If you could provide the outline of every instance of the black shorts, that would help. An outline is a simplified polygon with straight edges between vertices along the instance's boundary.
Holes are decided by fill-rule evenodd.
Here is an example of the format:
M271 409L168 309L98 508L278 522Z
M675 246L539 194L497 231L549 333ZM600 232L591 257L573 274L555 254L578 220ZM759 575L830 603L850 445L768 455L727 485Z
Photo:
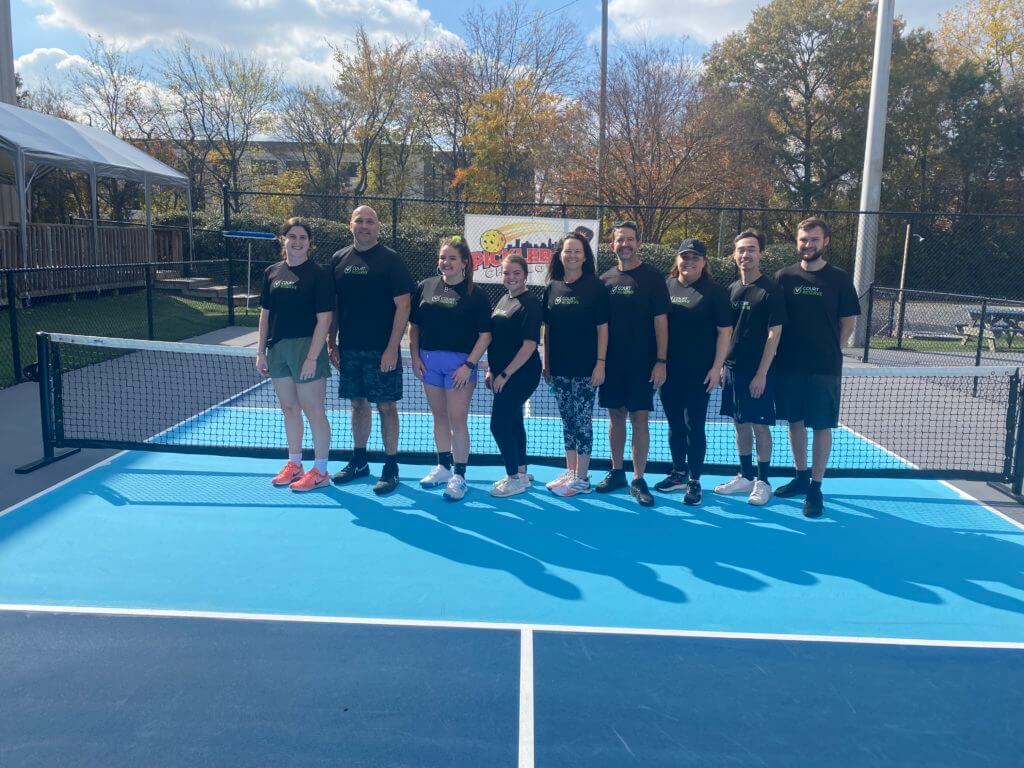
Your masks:
M745 423L774 425L776 421L774 385L775 372L770 369L767 375L765 390L759 398L752 397L749 388L753 376L725 365L722 380L722 402L720 415L732 417L736 423Z
M598 405L603 408L614 409L625 408L628 412L651 411L654 405L654 390L650 380L653 364L647 365L642 362L638 364L616 364L607 366L605 380L599 389Z
M841 377L828 374L813 374L790 371L780 371L777 376L776 403L779 418L792 422L804 422L805 426L815 429L828 429L837 427L839 423L839 415L841 384Z
M380 372L380 363L382 352L371 350L342 350L340 352L339 386L338 398L349 399L365 399L371 403L392 402L401 401L403 394L403 377L400 357L395 369L389 372Z

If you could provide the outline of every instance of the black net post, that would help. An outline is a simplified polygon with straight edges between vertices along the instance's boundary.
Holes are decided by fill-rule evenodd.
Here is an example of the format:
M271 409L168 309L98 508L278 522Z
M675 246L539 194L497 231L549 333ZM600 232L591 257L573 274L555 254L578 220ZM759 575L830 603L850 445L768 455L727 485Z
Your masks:
M1018 393L1018 407L1015 414L1016 420L1016 432L1014 444L1015 461L1012 469L1010 486L1013 493L1016 497L1020 498L1024 489L1024 405L1021 401L1024 390L1018 377L1017 387Z
M44 457L51 460L54 455L55 442L54 431L54 413L56 406L54 399L53 381L51 369L50 342L48 335L41 332L36 335L37 347L37 357L39 384L41 422Z
M230 238L222 236L223 250L226 263L226 285L227 321L229 326L235 325L233 278L233 261L232 256L233 250L230 242ZM229 187L225 182L222 186L223 229L225 233L231 230L231 212L229 198Z
M146 306L147 318L147 338L151 340L155 339L154 305L153 300L154 283L153 264L148 262L144 267L145 277Z
M1020 418L1020 411L1019 402L1021 383L1019 368L1011 379L1008 397L1006 420L1006 436L1003 467L1005 478L1012 479L1015 467L1014 458L1019 452L1018 430Z
M16 281L16 274L12 271L6 271L5 276L5 286L8 305L9 320L12 355L12 363L15 383L19 383L23 381L18 320L17 296Z
M980 366L981 362L983 345L985 338L985 329L987 318L987 308L988 298L982 299L978 328L978 335L976 347L975 366Z
M872 319L875 290L876 285L872 283L869 287L867 309L865 321L865 332L863 344L863 350L862 361L867 362L869 358L870 346L870 342L872 334Z

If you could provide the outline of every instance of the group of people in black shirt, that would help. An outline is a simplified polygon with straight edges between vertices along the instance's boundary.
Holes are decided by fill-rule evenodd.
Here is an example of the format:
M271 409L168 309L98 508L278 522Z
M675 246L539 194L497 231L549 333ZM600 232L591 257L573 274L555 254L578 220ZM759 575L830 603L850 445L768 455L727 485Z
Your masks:
M765 236L752 228L735 237L733 257L741 276L726 290L713 282L703 242L684 239L668 278L643 260L637 223L616 222L611 243L618 263L599 276L587 236L569 232L553 250L542 300L528 292L528 263L519 255L507 255L502 263L504 294L493 307L473 281L473 257L463 237L443 240L438 253L438 275L415 284L400 256L379 242L380 226L374 209L360 205L351 216L353 244L335 253L326 269L309 260L312 233L302 219L289 219L281 228L283 259L264 273L256 366L272 379L284 416L289 460L272 482L299 492L369 476L367 450L373 405L378 411L386 459L374 492L384 495L398 487L398 402L403 396L401 344L407 325L412 371L422 383L432 417L438 464L420 481L424 487L443 487L446 499L464 498L470 449L468 422L471 399L487 355L486 387L492 392L491 431L505 464L505 475L491 486L491 495L502 497L526 492L534 481L526 466L527 446L524 406L543 378L550 387L562 421L567 468L546 488L562 497L626 488L642 506L655 503L644 477L650 442L649 416L658 392L668 421L673 470L653 487L662 493L683 490L686 505L701 504L709 393L722 386L721 415L733 418L740 467L737 476L715 487L719 494L746 494L751 505L770 501L771 427L778 416L788 421L797 477L774 492L781 497L804 495L804 515L817 518L824 511L821 485L831 446L831 430L838 425L842 346L851 334L860 305L848 275L823 259L830 238L827 223L814 217L797 225L799 262L770 278L760 272ZM331 431L323 409L330 360L339 371L339 396L351 400L354 449L351 461L331 478L326 471ZM589 479L595 397L607 414L612 469L594 486ZM313 433L314 465L307 472L302 465L303 413ZM627 483L624 462L627 422L631 428L632 481ZM813 431L811 465L808 469L807 428Z

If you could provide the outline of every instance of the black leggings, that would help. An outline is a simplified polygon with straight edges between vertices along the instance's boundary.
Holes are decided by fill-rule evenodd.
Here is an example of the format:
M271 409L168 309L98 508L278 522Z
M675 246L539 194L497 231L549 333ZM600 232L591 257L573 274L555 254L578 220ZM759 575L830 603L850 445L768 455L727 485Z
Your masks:
M705 392L703 383L699 381L683 381L668 379L660 391L669 427L669 444L674 470L680 472L688 472L691 479L699 480L703 470L707 447L705 426L709 395Z
M500 392L494 396L490 425L491 431L505 464L507 475L517 475L520 466L526 465L527 441L524 421L523 406L536 389L540 379L541 367L538 359L534 357L508 378Z

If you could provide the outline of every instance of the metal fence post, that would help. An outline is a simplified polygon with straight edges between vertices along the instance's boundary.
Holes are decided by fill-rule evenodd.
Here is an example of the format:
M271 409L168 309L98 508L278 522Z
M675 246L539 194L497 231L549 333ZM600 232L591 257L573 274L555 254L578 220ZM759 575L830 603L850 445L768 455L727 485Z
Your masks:
M391 218L392 226L391 241L393 249L397 250L398 246L398 220L399 214L398 197L391 197Z
M1015 457L1010 484L1011 490L1019 500L1024 490L1024 382L1018 381L1018 391L1016 420Z
M235 323L234 301L233 268L232 250L229 238L222 236L224 255L226 262L227 324L232 327ZM231 212L229 200L229 188L228 184L222 184L223 232L231 231Z
M987 316L987 308L988 298L982 299L981 311L979 320L978 337L976 348L975 366L980 366L985 333L985 327Z
M155 339L154 306L153 302L154 300L154 284L153 263L147 263L144 268L145 272L146 305L147 319L147 337L151 340Z
M867 310L865 320L865 333L863 347L863 351L862 362L868 362L870 349L870 343L872 332L872 319L875 288L875 284L870 284L868 292L868 297Z
M17 295L15 273L8 270L5 274L6 293L8 305L10 332L12 351L12 363L14 370L14 378L16 383L21 383L23 379L18 320Z

